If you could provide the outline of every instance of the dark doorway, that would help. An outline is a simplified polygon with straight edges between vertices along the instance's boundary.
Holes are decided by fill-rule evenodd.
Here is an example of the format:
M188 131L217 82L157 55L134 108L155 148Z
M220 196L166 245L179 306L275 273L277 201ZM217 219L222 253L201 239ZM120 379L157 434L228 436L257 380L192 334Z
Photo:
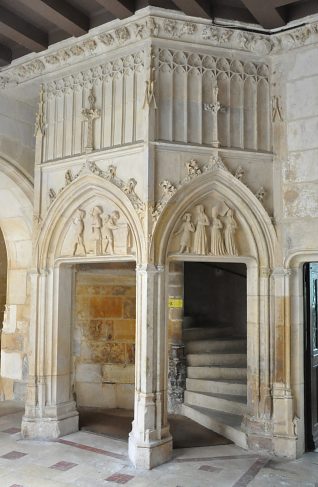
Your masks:
M304 292L305 300L304 304L305 314L304 361L305 383L304 392L305 390L305 446L307 451L313 450L318 447L318 263L307 263L304 267Z

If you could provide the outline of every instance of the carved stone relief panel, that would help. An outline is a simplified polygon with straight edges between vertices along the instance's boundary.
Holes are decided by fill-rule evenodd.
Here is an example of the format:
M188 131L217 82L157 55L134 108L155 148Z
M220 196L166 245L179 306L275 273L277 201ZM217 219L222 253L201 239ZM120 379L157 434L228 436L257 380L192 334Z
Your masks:
M79 256L126 255L132 255L135 251L133 239L130 227L125 217L111 201L107 201L96 198L96 201L91 201L88 205L84 205L77 209L71 220L62 246L61 256Z
M248 255L248 246L246 238L244 238L245 226L237 211L235 211L230 202L226 202L214 191L209 197L189 208L184 214L174 230L170 247L170 251L174 253L199 255L204 256L233 256Z

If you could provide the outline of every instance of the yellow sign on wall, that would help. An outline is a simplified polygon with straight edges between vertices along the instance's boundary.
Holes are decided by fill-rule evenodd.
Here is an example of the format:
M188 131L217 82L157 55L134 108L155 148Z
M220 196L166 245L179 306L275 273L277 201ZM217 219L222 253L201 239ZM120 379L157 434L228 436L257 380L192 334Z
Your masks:
M169 308L183 308L183 299L181 298L171 296L170 295L168 304Z

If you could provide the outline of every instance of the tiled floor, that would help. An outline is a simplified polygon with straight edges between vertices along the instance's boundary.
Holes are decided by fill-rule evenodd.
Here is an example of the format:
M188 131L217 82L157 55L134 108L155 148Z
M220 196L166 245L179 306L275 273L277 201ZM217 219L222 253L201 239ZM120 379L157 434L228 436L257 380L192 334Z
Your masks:
M245 451L233 445L224 445L174 450L174 455L172 461L151 471L136 470L131 466L127 457L127 442L111 439L82 431L63 438L55 442L24 441L17 430L23 413L6 411L2 416L0 402L0 487L115 487L121 485L132 487L274 487L282 486L299 487L318 487L318 453L310 453L295 461L283 461Z

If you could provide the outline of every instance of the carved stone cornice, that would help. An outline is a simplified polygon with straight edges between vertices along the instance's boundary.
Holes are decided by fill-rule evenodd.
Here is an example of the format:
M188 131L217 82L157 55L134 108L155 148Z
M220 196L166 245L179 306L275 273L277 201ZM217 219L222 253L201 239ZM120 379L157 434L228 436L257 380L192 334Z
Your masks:
M147 8L141 10L132 17L117 22L115 26L113 22L94 29L80 39L70 39L49 47L46 51L33 55L31 60L28 54L26 61L22 58L6 68L2 69L0 77L0 88L19 84L37 77L45 75L89 59L93 56L98 56L132 44L141 40L152 39L168 39L176 41L190 42L195 44L253 53L257 56L265 56L285 51L318 41L318 22L298 27L288 31L277 34L258 33L245 31L235 28L217 26L200 19L187 19L185 15L159 11L155 8Z

